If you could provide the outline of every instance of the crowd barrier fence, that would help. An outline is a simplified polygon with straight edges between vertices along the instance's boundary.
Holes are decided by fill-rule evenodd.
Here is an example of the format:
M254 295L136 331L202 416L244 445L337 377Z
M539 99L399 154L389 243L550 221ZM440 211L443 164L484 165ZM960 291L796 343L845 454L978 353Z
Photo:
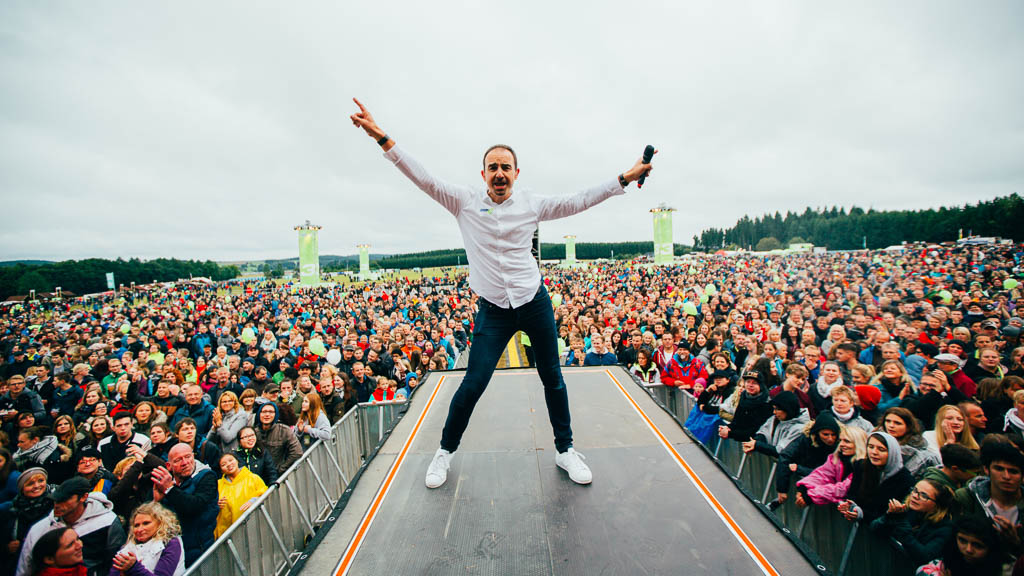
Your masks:
M330 516L339 502L351 493L352 485L370 456L382 445L388 432L408 407L405 403L359 404L333 425L330 439L317 441L304 452L303 456L284 473L186 572L186 576L277 576L290 570L317 530Z
M907 556L898 550L899 544L872 533L864 523L847 521L833 506L810 506L801 509L795 505L794 492L796 477L791 483L789 497L784 504L772 511L766 505L778 497L775 487L776 459L757 452L745 454L739 442L721 439L715 434L708 445L703 445L707 452L733 480L742 491L796 544L801 548L822 574L830 573L840 576L876 576L880 574L913 575L916 567ZM658 386L645 387L653 398L658 402L683 426L696 402L692 395L675 387Z

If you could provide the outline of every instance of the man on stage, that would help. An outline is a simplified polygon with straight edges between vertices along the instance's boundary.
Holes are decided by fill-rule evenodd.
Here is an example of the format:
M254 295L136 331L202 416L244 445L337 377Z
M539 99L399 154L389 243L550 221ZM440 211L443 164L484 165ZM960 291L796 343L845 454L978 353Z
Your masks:
M539 222L571 216L625 191L626 186L652 169L640 159L627 171L599 186L569 196L547 197L520 191L513 198L512 189L519 172L515 152L506 145L493 145L484 154L482 175L487 193L468 187L452 185L435 179L378 126L369 112L358 100L354 99L360 111L350 117L354 125L361 128L381 146L387 158L419 188L449 211L456 219L463 237L470 270L469 285L479 297L473 343L465 377L452 399L439 447L427 471L425 481L427 488L439 488L446 480L452 454L457 449L475 406L488 384L506 344L517 331L524 331L532 342L537 370L544 386L545 398L557 450L556 465L567 471L572 481L589 485L593 474L573 447L567 392L558 361L557 336L551 301L542 281L537 263L531 253L532 238Z

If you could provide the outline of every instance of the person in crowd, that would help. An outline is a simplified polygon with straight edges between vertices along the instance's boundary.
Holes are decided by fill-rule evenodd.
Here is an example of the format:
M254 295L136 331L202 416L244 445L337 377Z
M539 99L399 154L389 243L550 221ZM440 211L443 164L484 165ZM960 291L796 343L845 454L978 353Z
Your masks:
M278 475L277 465L266 450L258 443L256 431L252 426L245 426L239 433L239 446L234 452L240 467L244 467L261 477L266 485L271 486L277 481Z
M155 502L148 502L137 507L131 515L129 523L130 529L126 543L113 558L111 571L108 576L182 576L185 572L185 556L180 524L176 516L167 508Z
M1024 471L1024 454L1011 444L1005 442L993 441L985 443L981 450L981 457L984 473L969 481L955 493L954 518L972 517L993 522L996 526L1004 549L1015 557L1020 556L1022 549L1021 509L1024 505L1021 488Z
M930 449L928 444L921 434L920 424L909 410L899 407L892 407L885 411L878 429L886 432L895 438L899 443L904 466L916 477L926 468L941 464L938 452Z
M24 540L32 526L50 514L53 509L52 491L48 483L48 474L44 468L36 467L24 471L18 476L17 493L12 500L10 508L4 514L0 514L0 534L5 535L1 541L5 544L0 550L0 554L5 566L14 566L21 551Z
M830 391L832 402L831 410L832 414L841 425L858 427L868 432L872 431L873 427L870 423L860 415L860 411L858 405L859 399L854 390L844 385L836 386Z
M58 527L71 527L84 544L84 563L90 575L105 574L109 571L114 553L125 543L125 534L122 524L112 509L112 505L102 493L90 492L91 486L85 478L75 477L63 482L52 492L53 510L31 527L25 537L17 565L16 576L24 576L31 573L31 556L36 542L45 534Z
M1012 375L1008 375L999 381L999 388L987 394L980 387L978 397L980 401L988 422L987 433L1000 432L1005 423L1005 414L1014 407L1013 396L1016 391L1024 389L1024 377Z
M209 441L206 437L199 434L195 422L188 418L184 418L178 422L175 434L177 445L187 445L193 452L195 460L210 467L215 474L219 474L219 462L222 452L215 442Z
M152 446L150 453L166 461L170 448L177 444L178 440L172 433L167 422L160 422L152 425L150 429L150 438Z
M951 385L968 397L975 395L977 388L976 383L962 370L963 360L954 354L948 353L942 353L935 357L937 368L945 374Z
M129 450L130 456L126 458L129 462L121 468L121 475L108 493L108 498L113 505L115 511L121 518L129 518L134 510L141 505L153 499L153 493L152 470L166 466L166 460L152 453L145 453L140 448L132 446ZM113 475L117 477L116 468ZM123 461L118 466L122 466Z
M245 467L240 467L237 457L231 453L226 453L221 456L220 465L222 476L218 481L218 492L219 496L218 505L220 509L217 520L214 536L219 537L262 495L268 490L267 486L260 476Z
M16 468L12 455L6 448L0 448L0 514L10 510L14 499L18 493L17 485L21 474Z
M980 446L985 436L988 425L986 416L979 402L973 399L968 399L957 404L966 417L968 426L971 434Z
M98 492L108 495L113 486L116 482L114 475L104 467L100 450L93 447L84 447L76 456L77 460L76 467L76 475L85 479L90 483L90 492Z
M237 438L238 432L245 426L249 425L251 413L244 410L235 393L231 391L225 391L220 396L211 417L212 421L210 436L224 452L233 451L238 446Z
M84 562L84 543L75 530L68 527L60 526L40 536L31 553L31 573L35 576L86 576L90 573Z
M718 430L719 437L742 442L749 441L766 420L772 416L773 408L769 401L768 391L763 387L761 373L754 371L744 373L742 389L737 390L739 397L732 420L726 425L721 425Z
M179 423L186 418L192 419L199 435L206 436L212 427L214 406L204 399L202 388L198 385L188 385L183 388L185 400L185 405L175 411L174 415L170 420L171 429L177 429Z
M758 430L751 439L742 443L743 451L748 453L756 451L775 458L802 434L804 426L810 422L806 409L800 407L799 401L794 393L784 391L769 400L773 410L773 417L767 419Z
M947 488L954 493L981 472L982 466L978 451L971 450L960 444L953 443L941 447L940 452L942 462L941 466L933 466L923 471L921 478L934 480Z
M971 434L964 415L958 405L944 405L937 411L934 422L934 429L924 432L923 435L931 450L938 453L941 446L953 443L959 443L973 450L978 450L979 446Z
M651 353L646 348L641 348L635 351L636 362L630 366L630 373L636 377L646 385L654 385L661 384L659 369L654 363L651 357Z
M278 421L277 405L273 403L266 403L259 406L257 414L258 424L255 428L258 442L269 454L271 459L275 462L279 476L284 472L301 457L303 451L301 445L289 426Z
M710 383L698 397L697 402L699 409L706 414L720 414L724 403L728 401L734 394L737 386L736 382L738 377L734 370L729 369L727 370L718 370L710 376Z
M159 467L151 472L153 487L153 501L161 503L176 515L181 526L181 531L185 552L185 567L191 566L214 541L214 531L219 510L217 505L218 497L216 476L209 466L196 461L190 446L179 444L170 449L167 468Z
M940 557L930 561L918 568L916 575L921 576L1000 576L1003 572L1004 548L995 528L989 520L976 517L962 517L953 522L953 537L949 539Z
M71 476L73 463L71 461L72 454L69 448L60 445L55 436L47 434L48 430L42 426L25 429L18 434L18 449L12 456L19 471L34 467L42 467L46 469L50 477L55 481L59 482Z
M953 493L940 483L933 480L923 479L916 483L904 501L890 500L887 512L871 523L870 529L878 535L895 540L903 551L915 565L922 565L940 556L946 545L953 536L953 525L949 511L953 500Z
M96 446L102 456L103 466L109 470L113 469L119 461L125 458L127 449L131 445L137 446L147 452L152 446L149 438L133 430L133 420L130 412L120 412L113 419L113 433L100 441Z
M797 396L801 408L806 409L811 420L817 416L817 409L813 401L804 389L807 385L807 380L809 376L809 372L803 365L793 362L788 365L785 369L782 384L769 390L770 396L774 397L785 390Z
M776 501L781 504L787 500L793 477L804 477L812 473L817 468L825 464L828 456L834 452L839 441L840 427L833 416L826 411L813 421L804 424L798 437L787 445L780 453L775 476L775 486L778 496Z
M900 405L908 409L922 422L925 429L929 430L933 429L936 414L942 406L958 404L967 400L966 396L950 384L944 372L937 370L921 375L919 385L918 394L906 397Z
M886 432L875 431L869 435L867 443L867 457L854 463L851 481L846 500L842 501L837 507L840 513L849 520L871 522L885 513L891 500L903 500L914 484L913 477L903 464L898 441Z
M879 373L868 383L881 391L881 399L878 404L877 409L884 411L892 407L897 407L906 397L917 393L917 387L908 374L902 363L898 360L885 360L880 364Z
M77 406L73 416L75 423L80 425L99 413L105 415L108 408L108 404L103 398L98 384L93 384L85 392L81 401Z
M830 361L822 364L820 368L820 373L815 384L808 389L808 393L818 412L831 408L833 403L832 396L832 391L837 388L844 385L841 371L838 363Z
M703 390L697 390L696 385L698 380L707 381L708 373L702 361L698 358L691 355L690 348L685 342L676 347L674 355L667 363L662 372L662 381L665 385L669 385L698 394Z
M591 346L584 359L584 366L608 366L617 364L618 360L614 353L606 348L604 339L600 334L596 334L591 337Z
M317 440L328 440L331 435L331 427L320 397L316 392L309 392L303 399L300 415L293 431L303 449L308 449Z
M835 451L826 457L824 463L815 468L805 477L797 481L796 504L801 507L809 505L838 504L844 500L853 480L853 462L867 457L867 434L861 428L840 426L839 441ZM826 415L826 411L817 418L836 420Z
M61 414L56 419L53 427L54 435L57 439L59 444L66 446L74 453L78 450L79 446L78 431L72 417L66 414Z
M150 428L154 423L161 422L166 422L167 418L165 413L156 409L155 405L149 401L141 401L132 410L133 426L134 432L148 437Z

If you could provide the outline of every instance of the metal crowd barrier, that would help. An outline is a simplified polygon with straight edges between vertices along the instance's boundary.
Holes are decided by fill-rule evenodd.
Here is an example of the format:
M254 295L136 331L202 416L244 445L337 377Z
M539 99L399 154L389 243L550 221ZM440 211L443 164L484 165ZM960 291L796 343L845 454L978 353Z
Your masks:
M778 497L775 487L776 460L760 453L744 454L739 442L721 439L715 434L705 448L747 496L767 514L773 517L782 530L816 555L821 560L817 567L822 574L830 572L840 576L876 576L880 574L913 575L916 567L909 558L895 549L887 539L880 538L861 523L848 521L832 506L809 506L802 509L796 506L793 491L797 478L793 478L788 500L773 512L765 505ZM651 396L670 412L680 424L684 424L695 403L695 397L674 387L659 386L645 387Z
M186 571L186 576L276 576L290 569L320 525L326 520L340 500L351 491L350 485L370 455L382 444L388 431L407 408L405 403L359 404L332 426L332 438L315 442L228 530Z

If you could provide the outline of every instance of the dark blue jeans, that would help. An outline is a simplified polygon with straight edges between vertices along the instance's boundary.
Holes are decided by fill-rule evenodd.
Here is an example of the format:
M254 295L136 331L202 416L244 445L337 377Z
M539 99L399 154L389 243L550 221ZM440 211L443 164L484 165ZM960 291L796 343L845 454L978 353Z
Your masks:
M537 370L543 384L550 423L553 427L556 450L564 452L573 446L567 392L558 361L557 334L550 297L542 283L534 299L518 308L504 310L480 297L475 323L469 362L465 376L450 405L449 412L442 434L441 447L451 452L457 449L475 406L488 384L505 347L514 334L521 330L526 333L532 344Z

